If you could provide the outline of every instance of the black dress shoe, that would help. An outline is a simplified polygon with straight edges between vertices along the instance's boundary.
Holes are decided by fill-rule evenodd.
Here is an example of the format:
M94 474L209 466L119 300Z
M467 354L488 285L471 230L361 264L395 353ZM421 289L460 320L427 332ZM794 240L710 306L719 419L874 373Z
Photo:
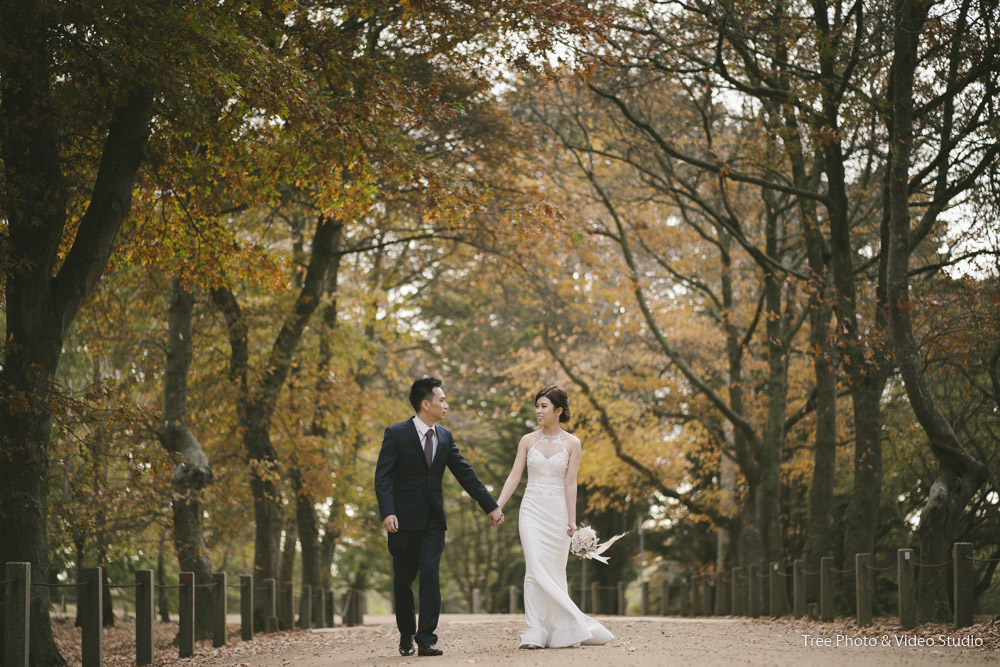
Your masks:
M412 635L400 635L399 650L401 656L410 656L414 654L413 640Z
M442 656L444 652L433 644L425 644L418 641L417 644L418 648L417 652L418 656Z

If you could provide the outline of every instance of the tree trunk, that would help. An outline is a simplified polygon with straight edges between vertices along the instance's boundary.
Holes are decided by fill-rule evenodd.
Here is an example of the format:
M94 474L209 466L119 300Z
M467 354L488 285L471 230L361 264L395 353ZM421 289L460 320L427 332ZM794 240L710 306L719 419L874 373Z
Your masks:
M94 542L96 554L96 564L102 568L102 627L113 627L115 621L107 568L108 536L106 530L106 508L104 503L99 502L93 514ZM94 499L101 499L102 489L107 488L107 475L105 459L99 450L100 444L92 434L88 437L91 460L91 489ZM101 381L99 366L95 359L95 367L94 379L95 385Z
M922 567L917 570L917 616L920 623L945 622L951 620L949 566L944 566L951 558L947 536L950 532L949 519L950 490L951 482L943 470L934 481L924 506L921 510L917 532L920 562L929 565L942 565L938 567Z
M3 274L6 324L4 362L0 377L0 528L0 535L18 537L0 540L0 562L29 561L35 581L48 581L47 494L51 424L49 402L66 332L106 266L114 240L129 209L133 185L146 146L152 105L152 91L138 88L127 94L111 120L89 203L71 247L63 256L59 252L67 219L67 196L58 145L61 129L53 108L47 19L33 3L4 3L4 18L0 23L0 40L6 47L0 86L0 150L2 154L7 234ZM32 586L30 653L34 666L64 665L52 636L49 617L50 589Z
M102 627L114 627L115 621L108 570L107 553L107 545L103 543L105 539L105 534L102 530L97 533L98 545L98 562L102 568Z
M290 515L286 518L285 525L281 561L279 568L279 583L290 582L293 580L297 541L297 528L295 515Z
M837 406L836 374L833 363L830 323L833 311L830 302L832 296L828 282L828 270L824 239L817 220L817 206L814 200L800 196L798 200L801 229L806 243L806 255L810 270L809 297L809 344L815 382L815 411L816 427L814 432L813 469L808 495L808 511L807 532L804 553L807 569L818 572L821 558L833 554L833 522L832 515L834 478L836 470ZM816 185L807 173L798 128L798 122L791 108L784 109L786 126L792 130L784 143L790 160L795 185L803 191L815 189Z
M786 307L782 308L783 283L770 267L763 266L764 317L768 368L767 385L767 415L759 458L761 475L760 522L763 532L765 555L769 562L785 562L783 526L781 519L781 477L780 470L785 437L785 424L788 393L788 365L790 356L788 342L793 334L793 298L788 296ZM776 206L766 188L762 193L766 206L765 244L767 256L778 257L780 223Z
M324 533L320 548L320 562L321 582L323 586L329 588L333 583L331 571L336 547L342 532L342 506L333 498L328 507L328 517L324 529Z
M248 326L234 294L224 287L212 291L213 300L225 318L231 347L230 378L238 385L237 414L243 433L243 442L249 468L255 520L254 576L259 579L278 578L281 556L280 541L284 524L279 483L280 473L277 453L270 439L270 426L279 395L286 381L296 349L309 318L319 305L328 267L338 248L344 223L321 215L317 222L312 241L309 262L300 292L275 339L259 385L255 387L249 387L249 363ZM260 628L263 621L263 601L255 599L255 625Z
M303 486L301 475L297 462L293 461L289 470L289 474L295 495L295 509L298 537L302 553L301 582L303 589L307 585L314 588L321 586L320 575L320 541L319 528L314 499Z
M172 478L173 538L181 572L194 572L197 584L211 583L212 569L202 525L204 489L212 482L213 473L202 445L186 423L186 412L189 372L192 356L192 316L194 297L183 288L179 277L171 280L170 300L168 310L168 334L164 383L163 420L155 434L165 450L181 455L181 460ZM196 595L195 624L195 639L203 639L212 637L213 595Z
M157 580L157 604L160 620L165 623L170 622L168 591L166 587L165 566L165 538L166 530L161 530L160 540L157 558L157 570L156 574Z
M831 261L839 338L845 352L842 358L851 396L854 421L854 450L852 491L845 511L843 549L840 555L843 569L853 568L856 553L873 553L878 524L882 481L882 447L881 396L888 374L888 351L885 347L885 290L886 252L880 254L874 319L867 332L862 333L856 303L856 278L854 274L854 255L848 211L842 150L839 142L831 141L824 151L825 172L830 184L831 194L828 212L830 219L832 257ZM841 597L842 606L853 606L855 587L847 587ZM880 227L881 248L887 247L888 219L884 214Z
M921 560L945 562L949 546L957 531L956 525L969 502L987 478L986 468L964 448L946 417L939 410L926 382L920 350L912 331L908 284L909 277L910 235L909 175L913 143L914 81L920 36L927 16L928 6L911 0L901 0L893 6L895 26L890 92L891 116L889 165L890 239L888 250L888 308L892 346L912 409L926 435L940 469L921 514L918 531L921 549ZM946 568L934 568L922 576L918 615L925 621L947 620L947 598L941 595L942 589L946 589Z
M720 291L724 313L723 322L727 355L727 388L729 403L735 413L745 415L743 383L744 338L734 320L734 305L731 249L731 235L719 225L717 230L720 266L721 264ZM758 516L750 517L747 508L753 508L755 503L751 502L737 510L745 516L738 523L734 561L743 565L760 560L764 555ZM727 459L737 467L747 481L748 486L754 489L750 495L755 498L759 466L759 462L754 460L744 431L734 427L731 421L727 421L724 426L727 443L731 443L735 459ZM722 510L729 517L735 506L732 490ZM735 489L735 471L731 470L730 475Z
M80 573L85 566L85 537L80 533L74 533L73 539L75 554L75 562L76 572ZM83 608L77 603L75 618L75 627L82 627L83 616L82 618ZM77 590L77 598L79 601L79 593Z

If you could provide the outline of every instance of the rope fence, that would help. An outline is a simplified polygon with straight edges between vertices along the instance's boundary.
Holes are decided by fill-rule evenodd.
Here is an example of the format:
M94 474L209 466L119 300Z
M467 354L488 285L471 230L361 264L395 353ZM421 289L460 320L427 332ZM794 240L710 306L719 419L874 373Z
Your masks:
M226 573L211 573L212 582L197 583L195 573L181 571L179 584L154 584L154 570L136 570L134 583L104 583L104 570L98 567L79 569L77 582L57 583L31 581L31 563L5 563L5 577L0 582L0 598L12 613L5 614L0 634L5 637L28 637L30 632L30 591L32 587L54 589L80 589L76 601L78 616L81 620L82 667L100 667L103 663L103 605L106 589L136 589L134 596L129 594L130 606L134 606L136 627L135 633L136 665L152 665L156 590L179 589L179 605L177 642L179 658L194 656L196 598L206 594L210 601L210 631L214 649L227 643L227 593L229 589L240 589L240 636L243 641L252 641L255 625L267 632L293 629L296 598L292 583L284 582L279 590L273 579L263 579L264 586L255 585L252 575L242 575L240 584L228 585ZM299 600L300 625L304 627L333 627L335 623L333 590L307 587ZM364 591L350 590L346 601L355 612L342 619L348 624L357 625L363 623ZM5 667L29 667L29 658L26 654L13 659L4 662ZM254 591L268 591L266 595L254 600Z
M194 573L180 572L181 584L155 584L152 570L137 570L135 583L104 583L102 568L81 568L78 582L54 583L31 581L29 563L6 563L5 579L0 580L0 592L15 612L5 615L5 622L26 624L22 629L1 628L6 633L28 632L30 588L80 589L77 599L79 617L83 619L83 667L101 665L101 604L103 589L137 589L133 599L136 618L136 665L152 664L152 633L155 590L179 589L180 608L179 657L193 656L195 598L207 594L213 602L213 637L216 647L226 644L226 592L239 589L241 640L252 641L255 627L269 631L294 628L297 605L299 627L333 627L336 606L345 625L363 624L366 591L352 588L345 591L338 605L331 590L305 586L297 599L290 581L277 586L275 580L242 575L239 583L229 584L224 573L213 573L211 582L197 583ZM854 568L833 568L833 557L822 557L819 570L806 570L804 560L796 560L790 573L785 563L756 564L710 574L689 574L681 584L663 581L659 613L666 615L679 605L682 615L780 616L789 612L789 591L793 616L833 622L836 587L847 584L833 575L854 574L857 626L870 625L875 587L880 585L878 577L868 576L869 572L896 572L900 625L908 630L916 626L915 570L953 567L951 582L955 629L972 625L976 580L975 564L998 564L1000 558L975 558L971 543L955 543L953 558L941 563L922 563L912 559L913 549L899 549L896 565L873 566L870 554L857 554ZM614 586L594 582L580 588L580 603L586 613L626 615L626 581ZM649 581L640 581L641 614L648 615L650 602ZM523 593L513 586L508 588L508 613L516 613ZM819 601L807 602L807 579L819 575ZM480 589L473 589L473 613L480 613ZM17 612L19 603L26 613ZM255 592L267 593L257 599ZM491 608L498 604L495 596Z
M31 582L31 586L43 588L77 588L89 586L91 582L87 581L88 582L83 582L59 584L53 584L41 582Z
M973 564L992 564L1000 562L1000 558L977 558L972 555L973 546L969 543L954 543L952 559L939 563L920 562L913 558L914 549L898 549L896 564L874 565L871 554L856 554L853 567L835 568L833 557L821 557L819 569L806 569L804 559L797 559L791 569L783 562L759 563L717 572L713 576L693 574L679 581L664 582L660 600L661 614L675 613L678 608L683 616L719 615L780 617L790 611L796 619L808 615L811 619L832 622L835 618L837 595L849 592L859 628L871 625L873 608L878 604L896 604L901 626L907 629L916 628L916 610L918 567L933 574L935 568L950 567L947 604L954 611L954 628L967 627L972 624L977 574ZM895 595L888 595L883 589L886 585L885 579L871 573L886 574L897 590ZM878 589L883 593L876 599Z

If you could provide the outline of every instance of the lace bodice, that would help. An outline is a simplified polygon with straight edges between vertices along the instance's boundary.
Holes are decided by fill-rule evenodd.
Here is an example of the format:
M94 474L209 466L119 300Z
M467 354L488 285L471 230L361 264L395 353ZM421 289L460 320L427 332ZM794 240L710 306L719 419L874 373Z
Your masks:
M562 496L564 492L564 483L569 461L569 453L562 439L568 434L564 431L556 435L550 436L541 435L527 452L526 459L526 465L528 472L528 479L525 491L526 495Z

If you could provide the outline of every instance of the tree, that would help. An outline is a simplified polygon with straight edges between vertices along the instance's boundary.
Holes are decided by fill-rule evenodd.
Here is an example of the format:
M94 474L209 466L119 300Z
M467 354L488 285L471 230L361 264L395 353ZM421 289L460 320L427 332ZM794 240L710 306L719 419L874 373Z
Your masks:
M253 13L234 6L208 7L194 2L165 10L157 3L106 3L95 7L39 1L0 4L0 39L6 45L0 60L0 154L3 160L3 216L5 220L2 260L5 316L4 362L0 377L0 430L3 434L0 473L0 531L22 537L0 545L0 561L30 561L36 578L48 580L46 506L53 383L66 336L80 308L97 285L131 205L134 186L147 151L154 115L161 119L183 108L198 108L198 96L233 73L228 64L247 44L246 31ZM37 665L63 665L48 628L48 589L32 588L30 653ZM258 68L260 82L273 80Z
M921 513L919 531L922 559L946 558L960 518L988 476L984 464L967 450L936 403L926 379L910 313L909 278L911 249L911 205L915 186L923 186L927 205L917 230L930 228L955 197L974 185L1000 152L1000 144L980 136L993 113L983 97L996 89L997 54L992 44L965 54L960 46L969 32L996 21L995 8L980 16L969 1L961 4L956 15L934 16L932 4L905 0L893 6L893 54L888 102L890 137L888 193L889 207L888 284L887 295L893 349L912 409L927 436L940 468ZM942 122L935 118L923 132L938 140L936 160L913 174L920 116L929 109L918 109L916 82L920 66L930 66L940 59L950 71L943 91L937 91L943 105ZM944 572L921 578L920 616L926 620L945 620L948 615ZM922 64L920 44L931 19L940 23L934 27L955 40L947 54L935 57L935 48L930 48ZM972 102L973 113L967 117L956 112L956 106ZM922 182L928 172L937 172L933 183Z
M181 571L194 572L196 582L206 584L212 581L212 569L202 525L204 509L204 489L213 480L212 468L201 444L188 424L187 411L188 377L193 354L192 327L193 296L186 290L178 277L171 280L168 320L167 356L164 378L162 421L156 430L156 436L165 449L179 456L181 460L174 472L171 487L173 514L173 538ZM213 596L199 594L196 598L195 623L195 638L211 637Z
M727 458L736 462L747 481L748 497L741 517L740 560L783 559L779 476L788 419L790 348L804 321L805 312L798 307L797 284L787 278L796 272L788 202L766 190L757 199L752 188L738 183L722 185L712 173L675 162L667 145L668 130L672 140L716 154L731 146L768 153L773 148L751 119L741 130L727 130L725 108L708 98L687 98L646 67L636 73L611 66L590 71L585 85L570 81L546 94L532 93L534 114L552 132L593 193L596 210L575 215L591 221L582 230L617 247L634 301L653 344L696 392L705 396L715 419L730 423L732 437L719 440ZM701 358L702 350L671 340L671 321L661 315L672 301L676 309L681 295L696 305L695 312L715 326L724 345L717 356L727 362L726 370ZM746 376L745 357L759 334L768 369L760 380ZM744 388L759 381L766 387L767 404L762 408L745 402ZM735 294L755 291L756 310L737 303ZM674 108L670 126L658 110L669 103ZM680 225L690 228L691 245L682 246ZM564 188L581 191L571 177L563 176ZM715 257L719 268L709 271L703 259ZM738 527L740 523L727 521L726 529ZM685 259L688 252L703 261ZM737 255L746 250L749 262Z
M132 188L147 144L153 99L152 88L133 78L132 87L118 90L113 106L102 110L101 120L110 120L86 211L78 221L79 230L64 257L59 257L69 217L64 161L60 160L58 98L53 85L53 44L47 33L56 27L51 11L30 3L3 3L2 40L10 46L3 61L0 124L3 155L6 228L4 262L6 328L3 369L0 373L0 424L4 462L0 474L0 531L21 538L2 542L0 561L25 561L31 563L35 578L48 580L48 542L46 530L50 388L61 356L62 342L78 310L99 279L130 204ZM49 594L46 588L32 588L30 652L36 665L64 665L52 639L48 621Z

